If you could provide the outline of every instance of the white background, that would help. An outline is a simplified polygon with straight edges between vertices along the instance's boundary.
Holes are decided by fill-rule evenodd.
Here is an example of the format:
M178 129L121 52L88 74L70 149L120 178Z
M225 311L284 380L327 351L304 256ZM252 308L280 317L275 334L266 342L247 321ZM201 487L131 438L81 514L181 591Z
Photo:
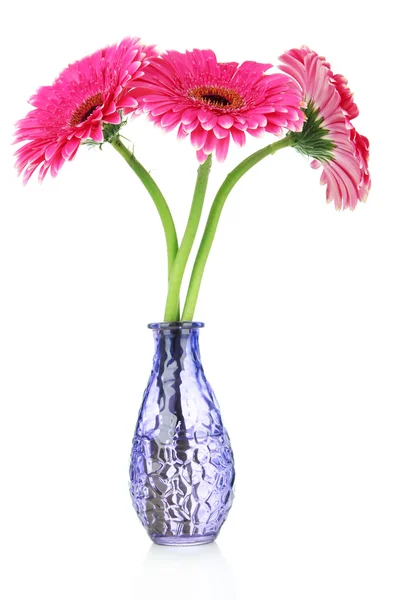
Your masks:
M388 2L280 3L253 2L85 2L73 0L63 4L40 0L18 2L3 10L0 39L2 62L1 76L0 331L0 488L0 596L6 600L175 598L306 600L400 599L400 491L399 272L400 228L398 129L398 67L397 22ZM163 235L154 206L123 160L108 146L101 152L82 148L73 162L65 165L57 178L39 185L34 176L25 189L14 171L11 142L14 122L29 110L27 99L39 86L49 84L67 64L129 34L165 49L214 48L220 60L272 62L285 50L305 43L329 59L335 72L346 74L360 109L357 128L370 138L373 187L367 204L339 214L325 202L325 190L306 160L289 148L262 162L237 185L226 205L207 269L195 317L207 323L200 336L204 368L219 400L237 458L236 500L216 545L182 550L153 547L131 507L127 484L130 446L143 390L150 372L153 346L146 323L162 319L166 285L166 265ZM163 135L144 119L130 123L124 132L135 144L137 154L165 192L182 235L195 179L196 161L189 142L176 143L175 134ZM250 152L275 139L271 136L231 151L225 164L213 165L207 205L227 172Z

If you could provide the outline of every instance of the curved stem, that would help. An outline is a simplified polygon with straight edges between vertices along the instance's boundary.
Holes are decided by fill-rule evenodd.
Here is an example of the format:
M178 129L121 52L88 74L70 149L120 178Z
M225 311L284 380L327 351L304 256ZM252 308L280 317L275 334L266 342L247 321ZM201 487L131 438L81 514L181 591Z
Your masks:
M189 285L188 292L182 316L182 320L191 321L193 318L203 274L207 260L215 235L217 227L224 204L230 192L243 175L264 158L280 149L291 145L290 137L286 137L254 153L248 157L229 173L217 193L211 208L194 265Z
M204 163L198 167L198 173L189 216L186 228L173 267L169 280L169 285L164 317L164 321L172 321L179 320L180 316L179 311L179 298L182 281L185 269L197 232L200 220L211 167L211 154Z
M168 265L168 277L170 277L175 259L178 251L178 241L174 222L168 205L162 193L150 174L135 157L131 151L122 143L119 137L111 139L110 143L125 160L141 181L151 196L157 209L163 225L167 245Z

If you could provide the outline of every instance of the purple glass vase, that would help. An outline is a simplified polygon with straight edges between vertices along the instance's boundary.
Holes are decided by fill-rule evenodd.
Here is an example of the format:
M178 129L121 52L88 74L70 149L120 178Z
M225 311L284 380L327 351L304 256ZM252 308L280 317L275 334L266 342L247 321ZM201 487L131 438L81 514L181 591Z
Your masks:
M198 344L199 330L205 324L198 322L167 322L150 324L155 340L155 353L152 370L140 410L132 447L130 469L130 490L133 504L143 525L154 542L166 545L187 545L208 543L214 540L227 516L233 500L234 464L229 437L222 423L219 407L211 387L204 375Z

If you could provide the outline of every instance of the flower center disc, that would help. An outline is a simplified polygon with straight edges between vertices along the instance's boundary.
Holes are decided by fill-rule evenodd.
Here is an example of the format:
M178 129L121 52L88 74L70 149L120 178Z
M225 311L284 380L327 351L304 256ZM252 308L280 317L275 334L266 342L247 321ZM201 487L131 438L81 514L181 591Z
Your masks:
M202 94L202 99L209 103L216 105L220 105L224 106L231 105L231 101L223 96L218 94Z
M103 104L103 98L100 92L86 99L73 113L70 120L70 126L74 127L86 121L91 115L95 110Z
M224 109L224 108L231 109L241 108L245 103L240 95L236 90L223 87L213 86L199 86L189 90L188 95L192 100L196 100L210 107Z

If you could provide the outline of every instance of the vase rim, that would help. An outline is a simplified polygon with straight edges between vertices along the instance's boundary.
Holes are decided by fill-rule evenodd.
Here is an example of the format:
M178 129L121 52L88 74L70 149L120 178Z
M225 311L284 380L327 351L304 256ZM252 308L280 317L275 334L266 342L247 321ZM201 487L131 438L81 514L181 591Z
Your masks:
M148 324L148 328L154 330L168 331L173 330L183 330L183 329L187 330L196 329L204 327L204 323L199 321L174 321L170 322L156 322Z

